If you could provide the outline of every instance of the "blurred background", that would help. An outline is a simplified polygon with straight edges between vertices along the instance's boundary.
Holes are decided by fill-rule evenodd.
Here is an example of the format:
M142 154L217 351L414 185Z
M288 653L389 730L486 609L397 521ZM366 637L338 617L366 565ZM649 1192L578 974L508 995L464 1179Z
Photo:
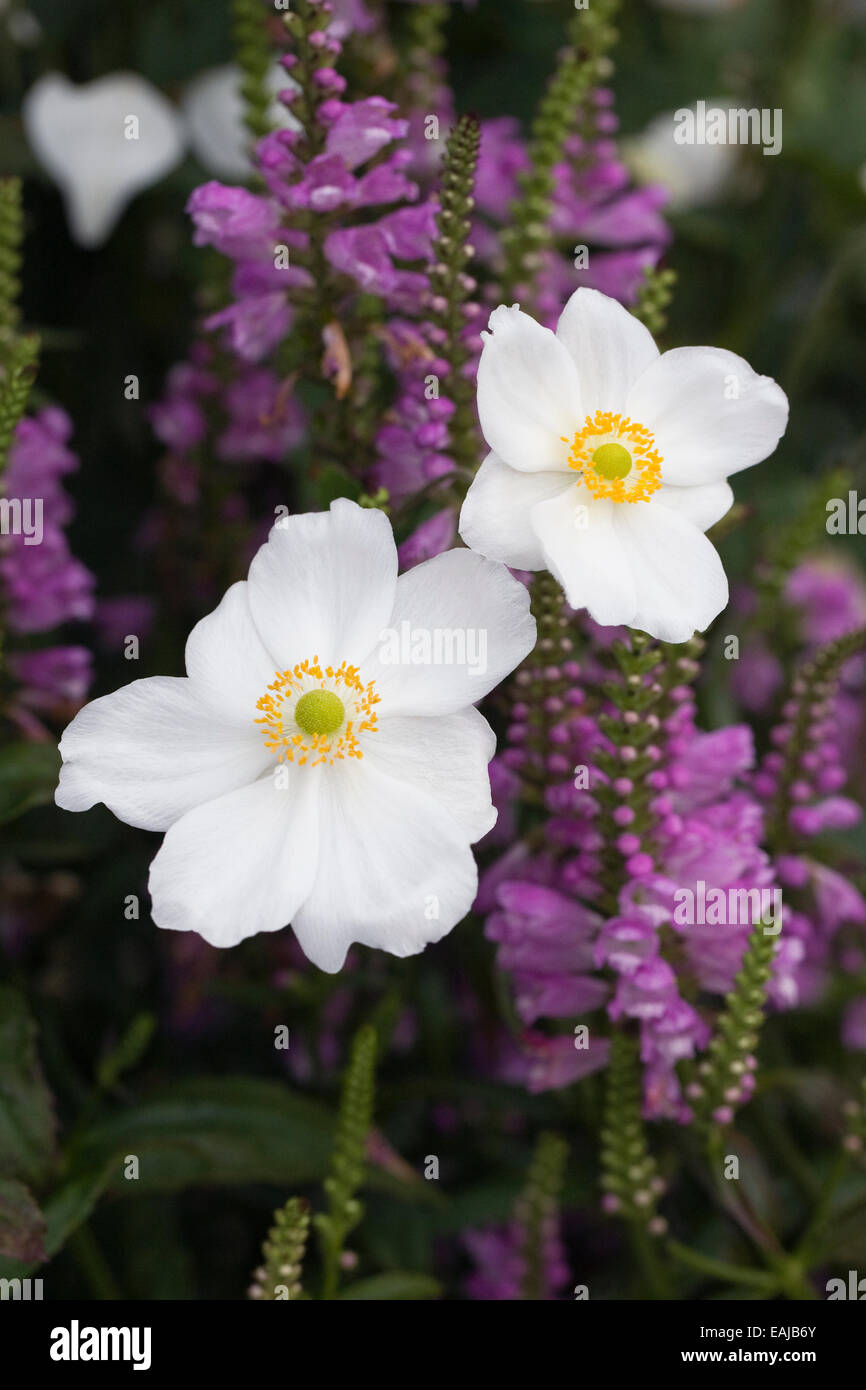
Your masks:
M435 1271L450 1298L463 1297L471 1261L458 1233L506 1221L523 1183L534 1136L545 1125L568 1133L574 1147L565 1186L567 1247L597 1297L626 1297L629 1262L617 1230L598 1221L592 1121L600 1105L594 1077L575 1091L537 1095L494 1078L505 989L476 922L418 958L399 962L363 951L340 977L326 977L304 963L287 932L220 955L196 939L166 939L149 921L143 884L158 838L120 825L102 808L74 818L41 804L7 826L0 864L5 894L0 916L3 977L24 988L39 1027L40 1056L73 1170L94 1172L119 1146L142 1157L142 1176L134 1185L113 1177L99 1206L50 1266L50 1296L214 1299L243 1297L273 1210L291 1192L313 1191L325 1170L339 1079L353 1030L372 1018L384 1040L377 1111L381 1149L357 1246L362 1267ZM751 0L719 5L627 0L611 77L625 155L637 177L669 185L673 238L662 263L678 272L664 342L725 345L782 383L792 401L792 426L773 460L737 479L737 497L750 519L719 540L734 586L748 586L783 546L816 553L828 544L824 523L828 476L866 495L866 10L863 0ZM70 238L61 194L33 154L19 113L27 91L47 72L60 72L78 84L121 70L142 74L179 109L194 78L233 59L230 0L155 0L121 7L112 0L0 0L0 172L23 177L26 232L22 311L44 344L35 402L58 403L72 417L80 470L67 480L76 511L68 531L72 550L96 577L97 622L70 635L96 650L96 695L130 678L117 632L146 631L135 675L174 673L197 605L157 573L143 539L160 496L158 465L164 451L147 420L171 367L186 356L201 300L203 252L193 247L185 200L211 173L191 152L129 204L103 245L87 250ZM446 53L459 111L530 120L562 39L566 0L483 0L449 6ZM783 147L777 158L745 146L685 167L651 135L653 119L701 99L783 111ZM803 1109L791 1122L805 1162L826 1143L819 1124L845 1062L832 1018L839 998L791 1017L768 1043L770 1057L799 1070ZM783 1229L791 1196L768 1103L750 1162L753 1197ZM710 725L737 717L738 709L718 636L711 643L700 699ZM698 1186L684 1183L680 1215L712 1243L716 1218L704 1210ZM857 535L831 538L832 556L861 567L864 541ZM440 1183L421 1180L426 1156L440 1156ZM272 1046L278 1025L291 1029L287 1051ZM124 396L127 374L140 378L139 400ZM129 894L141 898L140 918L124 916ZM862 790L862 747L849 751ZM139 599L148 623L128 627ZM388 4L399 27L408 5Z

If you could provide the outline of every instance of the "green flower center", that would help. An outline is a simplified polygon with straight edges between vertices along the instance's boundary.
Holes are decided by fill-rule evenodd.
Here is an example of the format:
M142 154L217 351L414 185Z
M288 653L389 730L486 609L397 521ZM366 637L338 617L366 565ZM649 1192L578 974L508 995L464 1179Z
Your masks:
M301 696L295 708L294 717L299 728L308 735L330 735L336 732L345 720L345 706L338 696L329 690L317 689L308 692Z
M592 455L592 459L596 472L609 481L626 477L632 466L631 456L627 449L616 443L606 443L595 450Z

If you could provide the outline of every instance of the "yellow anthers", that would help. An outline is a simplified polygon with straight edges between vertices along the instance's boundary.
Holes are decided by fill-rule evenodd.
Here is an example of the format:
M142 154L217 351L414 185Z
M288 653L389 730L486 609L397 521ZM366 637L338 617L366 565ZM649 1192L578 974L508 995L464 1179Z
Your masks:
M263 726L266 748L277 755L277 761L314 766L363 756L358 736L377 730L377 717L374 707L381 699L375 692L375 682L362 683L357 668L344 662L337 668L320 666L318 655L282 672L277 672L265 695L258 700L256 708L262 713L255 721Z
M583 484L595 498L632 503L648 500L662 485L661 467L663 460L655 448L655 436L644 426L614 412L597 411L593 417L587 416L583 430L574 435L568 461L569 466L581 475Z

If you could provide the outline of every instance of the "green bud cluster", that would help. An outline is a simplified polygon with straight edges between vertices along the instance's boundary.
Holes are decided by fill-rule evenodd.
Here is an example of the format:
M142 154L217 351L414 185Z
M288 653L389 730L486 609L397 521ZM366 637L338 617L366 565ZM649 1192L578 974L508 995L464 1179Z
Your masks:
M692 1106L697 1126L714 1143L722 1131L733 1119L736 1107L751 1095L752 1088L747 1079L756 1068L755 1052L764 1018L767 990L778 938L768 933L759 921L752 928L732 990L727 995L705 1058L699 1063L686 1087L686 1095Z
M612 21L619 7L619 0L592 0L592 5L576 12L569 26L569 44L562 52L532 126L529 148L529 169L520 177L520 196L511 207L511 225L503 235L506 252L505 286L510 294L520 300L524 309L531 309L531 293L541 262L541 253L551 245L550 216L554 185L553 168L562 158L565 141L579 123L581 114L595 87L610 76L610 59L606 56L618 37Z
M310 1224L309 1204L302 1198L292 1197L274 1215L274 1223L262 1247L262 1264L255 1272L254 1279L249 1291L249 1298L265 1301L298 1301L305 1297L301 1282L303 1264Z
M3 476L16 427L24 414L37 370L40 343L37 335L18 333L21 251L23 228L20 179L0 179L0 494L3 490ZM0 620L0 651L3 643L3 624Z
M524 1267L521 1288L521 1296L527 1300L540 1300L544 1295L544 1278L547 1244L557 1224L559 1202L569 1150L566 1141L553 1133L544 1133L539 1136L528 1173L525 1187L515 1212L515 1219L520 1229L521 1237L520 1247Z
M16 426L23 415L36 373L40 339L33 334L18 334L21 250L23 227L20 179L0 179L0 475L5 467L8 452Z
M480 131L477 119L467 115L460 119L447 140L439 193L440 209L436 216L437 235L433 244L429 275L432 295L431 319L444 335L440 351L450 367L445 392L456 408L449 422L449 451L462 472L463 492L475 473L479 454L479 441L475 405L475 384L463 370L470 354L464 336L467 319L467 302L476 285L465 269L475 254L467 239L470 231L474 183L480 144Z
M643 632L631 631L627 642L615 642L610 650L617 674L602 687L605 697L614 707L614 712L600 714L599 726L614 746L613 751L599 750L595 756L599 767L610 781L592 790L601 808L597 826L603 837L603 881L606 889L604 908L614 913L617 909L617 895L623 880L623 856L615 845L623 830L614 819L615 810L626 805L634 814L627 830L641 839L642 851L651 853L654 819L649 805L655 794L646 781L649 773L660 766L658 743L660 727L670 711L669 688L692 677L699 670L695 658L703 648L700 639L676 647L657 643ZM612 784L626 778L632 785L632 790L623 796Z
M244 111L243 120L254 144L271 130L269 114L271 99L266 80L268 70L272 61L272 53L265 26L266 13L259 0L232 0L232 21L235 56L241 72L241 93Z
M375 1030L369 1026L360 1030L354 1040L343 1087L331 1173L324 1184L329 1209L313 1218L318 1233L324 1268L322 1298L329 1299L336 1297L339 1280L340 1262L346 1238L361 1220L363 1208L356 1196L363 1180L366 1164L366 1146L372 1123L377 1036Z
M677 277L675 270L669 269L647 268L638 291L637 299L632 312L649 330L654 336L658 336L667 325L667 310L672 299Z
M866 628L860 628L824 646L800 671L792 684L791 701L796 708L790 720L791 732L784 746L783 764L779 774L775 803L768 827L768 840L776 851L790 847L793 835L789 819L793 803L792 788L800 777L804 757L819 741L812 732L826 713L837 687L841 668L850 657L866 648Z
M655 1161L649 1149L641 1112L642 1088L636 1041L630 1034L619 1031L612 1037L607 1077L604 1123L601 1135L601 1184L605 1194L604 1205L606 1210L635 1225L646 1233L656 1236L663 1235L668 1227L657 1211L658 1203L666 1187L658 1173Z
M549 700L563 702L574 682L562 669L562 664L574 660L575 640L574 622L567 612L563 591L555 579L545 570L534 575L531 587L531 612L537 623L538 640L514 678L508 695L527 707L525 748L529 756L519 771L523 784L521 797L528 804L542 806L545 788L549 785L549 777L545 769L547 759L553 750L550 730L563 716L550 714L547 704Z

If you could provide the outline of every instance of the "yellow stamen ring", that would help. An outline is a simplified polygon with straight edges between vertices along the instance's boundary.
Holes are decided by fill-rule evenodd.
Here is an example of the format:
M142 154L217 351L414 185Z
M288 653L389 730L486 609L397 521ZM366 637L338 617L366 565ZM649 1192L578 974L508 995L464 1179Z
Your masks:
M374 707L381 699L375 692L375 682L361 683L358 668L344 663L339 667L322 667L315 655L287 671L277 672L265 695L258 700L256 708L262 713L255 721L263 726L266 748L277 755L277 760L303 765L332 764L336 761L363 757L358 736L377 730L377 717Z
M583 430L577 433L571 443L568 466L582 475L583 484L594 497L632 503L646 500L662 486L661 467L663 460L655 448L655 439L651 432L640 424L613 412L597 411L593 417L587 416Z

